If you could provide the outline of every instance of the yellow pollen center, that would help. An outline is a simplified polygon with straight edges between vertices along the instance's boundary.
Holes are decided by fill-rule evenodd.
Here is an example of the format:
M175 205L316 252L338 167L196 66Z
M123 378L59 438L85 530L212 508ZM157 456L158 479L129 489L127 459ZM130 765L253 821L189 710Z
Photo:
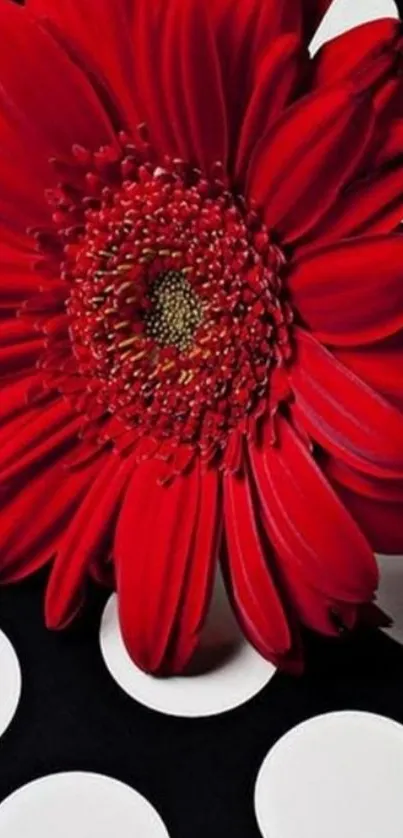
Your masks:
M180 271L168 271L159 275L153 284L149 297L151 305L150 309L145 316L145 333L161 346L174 346L180 351L186 351L192 345L195 331L202 321L203 317L203 305L188 281Z

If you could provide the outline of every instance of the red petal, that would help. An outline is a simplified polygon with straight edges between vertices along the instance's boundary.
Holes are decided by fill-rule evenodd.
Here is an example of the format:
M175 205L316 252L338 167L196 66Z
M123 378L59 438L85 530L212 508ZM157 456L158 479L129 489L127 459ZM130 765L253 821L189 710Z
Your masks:
M36 363L44 349L43 338L34 340L27 340L26 342L4 347L0 347L0 378L6 375L27 370L28 375Z
M284 605L277 587L270 562L270 557L258 531L257 519L248 476L239 477L229 473L224 476L224 498L225 528L228 556L224 563L224 573L227 589L238 619L247 637L263 656L273 661L280 659L290 651L293 642Z
M316 590L307 583L306 579L293 568L287 566L281 559L277 562L279 575L282 579L284 589L300 623L310 629L326 636L338 636L340 632L340 622L348 628L352 628L356 622L357 616L357 605L336 600L332 600Z
M384 75L387 70L391 70L396 61L397 52L393 47L397 47L400 34L400 24L398 20L393 18L385 18L364 23L347 31L325 43L316 54L313 62L314 70L314 82L318 85L334 84L349 75L354 85L362 85L367 86Z
M20 306L27 299L39 291L41 280L40 276L32 270L31 265L21 265L21 256L17 251L7 250L7 262L5 248L0 246L0 268L1 272L0 295L0 309L9 309L16 306Z
M42 210L47 211L43 188L54 183L54 176L47 161L54 155L69 155L74 142L96 150L103 144L114 142L114 135L108 118L88 80L55 41L35 23L27 11L11 3L1 2L0 7L0 27L2 38L2 48L0 54L0 76L1 80L0 99L0 192L2 196L0 207L7 211L6 200L10 205L6 218L15 219L23 228L25 212L25 227L34 225L44 218ZM24 202L24 190L27 197Z
M366 497L360 496L340 486L336 488L342 500L348 507L374 551L380 553L393 555L401 554L403 550L403 503L385 503Z
M101 3L97 0L58 0L57 4L49 0L29 0L29 10L40 19L43 24L74 53L77 61L105 85L108 94L112 96L131 127L135 128L143 119L137 107L133 61L133 40L131 36L134 3L129 0L115 0Z
M293 556L293 561L288 564L286 559L284 562L281 552L277 554L273 553L273 560L276 564L278 578L281 582L284 593L299 623L312 630L327 636L338 636L340 631L340 624L351 629L356 623L358 605L332 599L314 588L307 580L303 573L298 569ZM263 524L268 528L267 520Z
M176 630L177 642L170 647L169 671L180 673L191 658L198 644L201 631L204 624L210 600L215 571L219 530L218 479L215 470L210 470L202 474L198 515L195 528L186 584L186 593L178 617Z
M384 481L362 475L333 458L329 458L324 465L325 470L335 489L344 503L348 506L353 516L366 536L373 550L377 552L391 554L403 552L403 481Z
M371 135L373 122L371 104L368 97L355 98L351 88L334 86L304 98L288 109L258 145L252 158L248 174L247 192L263 208L265 220L268 226L275 229L288 241L302 236L330 207L344 184L349 180L361 161Z
M189 137L183 145L183 152L190 151L190 157L207 171L217 160L226 164L227 155L226 114L217 53L204 4L196 0L192 0L185 4L180 0L170 0L165 37L165 63L167 87L167 96L171 97L169 102L171 115L178 120L178 135L189 131Z
M396 158L400 158L403 150L403 119L399 118L392 121L385 120L388 130L386 131L382 142L376 151L373 162L374 169L376 170L380 167L390 163ZM400 163L397 159L395 163Z
M399 163L392 169L385 169L378 171L375 165L373 172L366 177L355 182L344 192L334 206L322 221L320 225L310 232L307 247L299 250L299 256L303 256L306 250L315 249L318 244L322 247L326 244L339 241L345 238L358 235L373 236L379 234L392 232L403 219L403 205L402 184L403 170Z
M253 81L253 89L246 110L240 134L236 162L235 173L240 182L244 182L248 165L253 151L256 144L271 122L278 117L297 92L297 85L301 85L301 80L308 63L308 53L302 49L299 38L295 35L286 34L276 39L261 61L257 63L256 75Z
M0 407L0 423L2 424L6 421L27 411L27 407L30 394L40 388L41 383L40 377L34 374L25 376L7 385L2 388L2 397Z
M215 0L205 4L211 18L217 44L229 120L231 148L237 145L247 106L253 94L255 69L259 74L260 64L274 45L277 38L284 34L301 35L302 21L300 3L287 0Z
M297 347L297 361L291 372L291 382L296 401L293 410L304 428L323 448L364 473L385 479L403 476L403 415L394 408L338 361L311 336L300 329L296 329Z
M17 138L17 134L14 128L10 129L10 116L1 113L2 102L0 93L0 217L2 225L9 226L19 231L25 231L28 225L42 227L51 224L51 213L48 205L44 198L45 186L51 186L54 180L54 176L48 163L50 155L50 149L42 153L42 166L39 162L40 155L35 149L33 145L29 149L25 141L26 127L21 132L21 136ZM14 147L14 152L5 153L7 146ZM31 158L32 164L29 168L27 164Z
M24 469L33 464L42 457L52 456L52 450L56 456L60 442L75 439L79 425L79 420L66 403L58 397L49 404L30 413L27 411L26 423L22 421L20 429L16 425L13 434L5 439L0 447L0 468L1 478L15 476L19 469ZM7 435L7 426L4 431ZM8 470L13 469L13 474Z
M19 404L20 410L14 409L17 406L12 401L12 410L8 417L6 408L4 412L5 421L0 424L0 455L5 446L12 442L13 438L23 432L31 422L36 420L38 416L38 406ZM46 399L44 404L45 410L52 403L54 403L54 393ZM8 381L6 386L14 384L20 378L16 375L15 380Z
M195 599L203 600L200 615L204 609L204 599L209 593L205 584L198 593L189 587L199 583L203 575L202 564L208 577L213 559L211 538L199 539L197 560L194 550L195 536L199 533L201 486L200 465L198 461L186 476L179 476L169 485L160 485L166 468L161 460L149 460L138 466L130 482L118 521L114 551L121 626L124 639L130 654L141 668L154 672L179 671L187 662L187 656L192 650L200 625L194 625ZM214 515L210 520L210 526L214 526ZM215 491L211 485L209 491Z
M0 323L0 348L13 346L13 344L28 342L38 337L38 332L34 327L34 323L30 321L26 322L20 319L13 319Z
M63 463L58 461L56 465L49 468L42 467L29 481L0 492L0 582L14 582L32 573L49 560L57 548L61 535L79 506L83 495L94 474L93 466L77 473L70 473L64 470Z
M152 144L157 147L160 156L167 154L179 156L180 152L177 142L175 131L177 127L177 120L168 113L165 88L167 68L163 67L163 34L168 5L160 0L150 4L145 0L141 0L133 5L134 17L132 25L132 34L134 50L133 65L136 92L143 121L147 124L150 130ZM159 57L159 70L155 65L155 57L157 53ZM171 83L171 74L167 81Z
M0 54L0 75L2 84L0 96L0 112L10 117L11 125L26 133L24 139L27 145L27 155L34 146L48 157L54 154L69 154L74 143L96 150L102 145L115 140L110 123L89 82L50 35L37 25L27 11L9 3L0 3L0 25L2 33L2 50ZM26 74L26 67L21 60L21 54L29 64L30 74Z
M354 372L356 376L366 382L371 388L379 393L403 412L403 343L402 336L398 335L395 339L378 342L373 345L351 349L347 348L333 349L334 354L343 364Z
M78 442L80 430L82 426L82 417L73 415L71 418L66 412L66 419L62 426L58 429L50 433L47 438L30 448L19 457L17 453L13 460L3 468L0 469L0 483L7 484L15 480L21 481L34 471L42 462L46 463L58 460L66 451L70 450Z
M243 58L242 49L248 50L248 55L252 56L271 47L275 39L286 33L300 33L302 20L301 0L291 3L287 0L267 0L263 3L259 0L213 0L209 4L209 10L220 47L220 52L235 64L240 63ZM242 81L243 71L251 63L247 59L240 69L239 80ZM233 66L226 69L233 71Z
M98 472L92 485L70 525L59 542L58 551L48 583L46 597L46 622L49 628L61 628L71 621L81 604L84 583L88 576L90 567L102 551L106 553L110 550L113 539L113 533L117 515L123 494L133 469L133 463L130 459L122 460L110 453L105 460L98 464Z
M0 220L0 259L5 262L14 265L16 260L16 254L22 266L30 265L37 255L35 248L35 243L31 235L25 231L18 231L11 229Z
M294 302L304 322L315 334L320 341L338 346L352 346L382 339L395 333L403 327L403 284L401 280L403 259L403 237L390 235L370 238L359 238L315 251L298 262L288 280Z
M338 484L351 490L354 494L380 502L383 504L388 503L392 505L398 505L403 503L403 479L380 479L370 475L363 474L339 460L333 457L327 456L323 463L323 469L334 485Z
M385 127L389 124L391 119L402 117L402 93L403 89L402 80L399 72L396 72L376 93L374 97L374 107L377 113L379 124L383 119Z
M377 585L377 568L372 552L358 528L331 488L312 456L288 423L284 420L278 421L278 442L275 447L266 440L261 448L251 447L250 455L269 536L281 560L288 566L290 575L294 569L315 589L322 592L330 599L356 603L371 599Z

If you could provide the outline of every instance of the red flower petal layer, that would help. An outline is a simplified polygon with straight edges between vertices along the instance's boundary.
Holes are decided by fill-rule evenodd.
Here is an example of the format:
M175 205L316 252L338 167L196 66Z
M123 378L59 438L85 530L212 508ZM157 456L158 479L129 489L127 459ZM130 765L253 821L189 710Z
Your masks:
M289 285L294 303L304 322L321 342L338 346L354 346L371 343L393 335L403 328L403 284L401 280L401 268L403 260L403 236L389 236L353 239L315 251L297 263L289 278Z
M393 407L343 365L315 339L306 332L299 329L297 333L298 341L298 359L291 372L292 385L295 396L293 412L309 435L326 450L363 473L385 479L403 476L403 414Z
M400 521L403 503L403 380L401 374L403 311L400 276L403 238L392 232L401 220L400 181L402 138L399 25L390 20L371 23L325 45L311 62L307 43L329 6L328 0L154 0L58 0L29 0L25 10L0 0L0 26L3 48L0 58L0 431L0 581L14 581L53 558L46 599L46 623L54 628L66 625L80 608L88 576L117 586L122 632L129 652L140 667L161 674L183 670L195 650L206 615L219 551L229 596L244 633L263 655L295 672L303 665L299 623L329 635L354 625L366 602L371 604L378 579L372 549L403 549ZM251 364L241 371L240 416L221 457L213 444L201 463L195 446L175 447L175 440L144 437L137 426L121 426L118 401L100 404L97 376L79 376L66 305L65 240L71 266L89 216L96 241L108 241L106 224L97 232L98 194L105 196L102 212L127 221L124 202L112 204L116 184L149 183L176 173L179 198L184 167L201 201L186 208L202 214L196 262L211 238L210 197L217 211L228 194L253 241L257 263L270 249L273 259L273 295L265 315L275 323L262 347L263 363L270 350L275 372L252 417L247 404L255 390ZM244 242L230 210L223 216L223 239L229 227L234 274L247 262ZM254 270L248 270L239 303L265 322L256 295ZM132 342L111 309L115 346ZM204 271L220 275L220 260L207 256ZM226 404L220 393L214 427L221 427ZM80 263L92 288L92 276L84 246ZM108 274L110 251L104 250L99 275ZM113 276L126 271L115 251ZM277 305L278 285L287 296L287 308ZM258 364L256 381L265 381L266 366ZM19 58L23 53L33 73L28 75Z
M302 236L328 209L343 186L353 175L362 160L373 131L371 103L369 98L355 99L353 90L346 86L334 86L302 99L289 108L259 143L251 160L248 176L247 192L259 205L266 208L265 220L269 228L273 228L288 241Z
M135 470L127 491L118 520L114 551L115 556L120 618L124 640L132 657L140 667L154 672L179 671L184 668L198 641L210 595L214 566L217 529L217 478L214 472L202 474L197 464L187 476L180 476L169 486L160 484L166 469L162 460L145 461ZM154 525L158 515L158 528Z

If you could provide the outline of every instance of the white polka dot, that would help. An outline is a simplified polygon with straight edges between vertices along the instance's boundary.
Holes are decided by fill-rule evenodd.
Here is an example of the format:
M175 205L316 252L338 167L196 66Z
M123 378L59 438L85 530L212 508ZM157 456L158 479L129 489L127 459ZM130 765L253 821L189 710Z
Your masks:
M382 610L393 620L393 626L384 630L389 636L398 642L403 644L403 557L378 556L378 563L380 571L380 582L377 599L377 603Z
M365 22L385 17L398 17L398 13L396 3L391 0L334 0L328 11L311 44L311 52L314 53L326 42L346 31Z
M403 838L403 822L402 778L403 774L403 727L385 718L367 713L349 711L316 717L294 728L279 741L265 759L257 779L255 797L256 814L261 833L266 838L363 838Z
M189 675L162 679L145 674L133 664L126 650L119 630L116 597L112 596L106 606L101 624L100 643L105 662L114 679L130 696L151 709L170 715L185 717L200 717L218 714L239 706L257 694L270 681L276 669L261 657L246 641L238 628L223 591L222 582L216 588L205 629Z
M151 805L133 789L109 777L90 773L72 772L45 776L20 788L0 804L0 835L10 838L57 838L115 838L135 838L169 838L163 823Z
M21 693L21 673L17 656L13 647L4 633L0 630L0 737L8 727L14 715L18 705Z

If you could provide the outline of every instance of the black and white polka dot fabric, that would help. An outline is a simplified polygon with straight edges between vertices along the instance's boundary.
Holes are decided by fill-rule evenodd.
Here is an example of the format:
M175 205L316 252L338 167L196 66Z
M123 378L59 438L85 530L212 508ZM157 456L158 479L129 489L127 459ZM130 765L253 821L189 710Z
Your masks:
M0 589L0 838L207 838L403 838L403 808L401 786L403 768L403 559L379 557L381 572L380 605L394 617L394 626L382 632L355 634L339 641L307 637L308 658L306 674L298 679L278 673L240 636L219 581L201 647L189 676L159 681L136 669L128 657L119 631L115 597L93 587L85 613L72 629L64 633L49 633L43 625L42 602L45 577L43 573L17 586ZM397 12L392 0L335 0L311 47L315 51L322 42L357 23Z

